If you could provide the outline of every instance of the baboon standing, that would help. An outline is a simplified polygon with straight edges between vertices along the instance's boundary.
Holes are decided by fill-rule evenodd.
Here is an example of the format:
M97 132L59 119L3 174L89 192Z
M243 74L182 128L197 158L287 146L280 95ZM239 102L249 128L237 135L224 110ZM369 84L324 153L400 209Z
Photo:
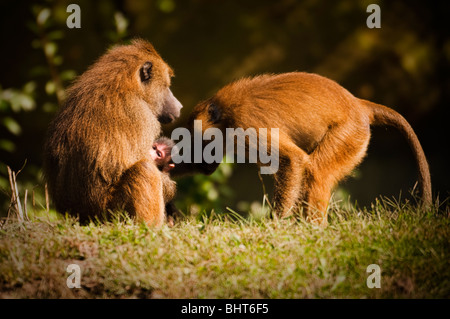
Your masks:
M191 114L189 125L192 129L194 120L201 120L203 133L206 129L213 127L219 128L225 137L225 128L279 128L279 169L275 176L275 189L274 193L275 209L280 216L285 216L299 205L304 205L308 219L315 224L327 225L327 207L333 188L361 162L366 153L370 137L370 125L386 125L395 127L403 133L413 150L419 168L419 179L424 205L431 204L431 185L429 169L423 150L412 128L402 116L388 107L357 98L335 82L320 75L297 72L278 75L264 75L237 81L226 86L211 98L197 105ZM195 170L210 174L217 167L218 163L209 164L204 162L199 164L176 165L174 172L178 174L191 170Z

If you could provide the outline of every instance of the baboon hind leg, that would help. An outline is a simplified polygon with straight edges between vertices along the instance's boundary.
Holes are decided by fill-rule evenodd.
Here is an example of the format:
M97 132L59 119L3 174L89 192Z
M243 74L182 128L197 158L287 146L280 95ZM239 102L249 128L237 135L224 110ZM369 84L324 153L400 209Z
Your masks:
M303 198L302 185L302 181L305 167L309 160L308 154L291 142L285 142L279 146L279 169L275 176L274 180L275 184L274 193L275 212L278 217L286 217L294 213L299 201ZM288 137L284 139L280 138L280 141L289 141Z
M144 221L150 226L159 226L164 222L165 218L164 212L165 208L163 197L163 186L160 172L154 164L146 160L142 160L134 165L123 173L119 182L114 189L110 203L110 207L114 209L123 209L140 221Z
M370 137L370 128L368 124L357 126L354 123L352 127L350 125L336 126L330 129L310 156L310 164L305 171L306 205L306 211L307 219L311 222L323 226L327 226L327 209L333 188L359 164L365 155Z

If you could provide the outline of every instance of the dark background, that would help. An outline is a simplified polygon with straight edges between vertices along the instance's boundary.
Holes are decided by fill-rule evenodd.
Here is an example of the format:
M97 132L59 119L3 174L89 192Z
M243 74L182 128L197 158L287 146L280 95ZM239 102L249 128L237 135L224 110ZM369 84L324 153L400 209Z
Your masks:
M0 103L0 185L4 191L0 194L0 204L7 209L9 201L6 164L16 171L26 164L18 179L20 187L35 190L38 195L43 189L41 176L42 146L47 126L57 108L57 92L68 86L75 74L80 74L111 45L138 36L149 40L176 72L172 90L184 106L182 118L173 125L164 128L167 135L174 127L183 125L190 111L197 102L210 96L222 86L243 76L294 71L315 72L335 80L355 95L393 108L407 119L417 134L430 163L434 194L443 199L449 195L449 92L450 42L447 16L450 12L450 7L447 1L337 1L251 0L247 1L175 0L141 1L124 0L118 1L10 1L0 3L1 40ZM379 195L406 198L418 177L414 158L404 138L392 128L374 128L368 155L353 177L341 184L337 197L344 198L349 194L361 204L368 205ZM255 166L240 165L233 167L231 177L198 177L179 180L179 202L183 205L202 204L217 207L237 207L239 201L262 201L262 188ZM366 27L367 7L371 2L381 6L381 29L370 29ZM78 3L81 8L81 29L68 29L66 8L69 3ZM50 14L41 26L37 18L46 7ZM49 43L53 44L54 53L43 50ZM212 189L216 190L216 196L208 194ZM17 99L11 98L11 91Z

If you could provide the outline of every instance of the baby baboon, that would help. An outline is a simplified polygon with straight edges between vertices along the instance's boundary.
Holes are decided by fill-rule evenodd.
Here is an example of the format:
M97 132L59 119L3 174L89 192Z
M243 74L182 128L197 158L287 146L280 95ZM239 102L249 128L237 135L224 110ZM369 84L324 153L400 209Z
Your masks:
M163 172L168 172L175 167L175 165L172 160L172 150L175 146L174 141L167 137L159 137L154 143L150 152L152 158L155 162L158 168Z
M423 150L412 128L403 117L390 108L357 98L335 82L319 75L295 72L277 75L264 75L249 79L243 79L228 85L223 88L214 96L196 106L191 116L190 127L194 120L202 120L202 132L211 127L219 128L225 137L225 128L268 128L279 128L279 169L275 176L275 211L283 217L299 204L305 204L307 217L311 222L323 225L327 225L327 208L333 187L356 167L365 156L370 137L370 125L387 125L396 127L405 135L413 151L417 161L422 194L424 204L431 204L431 185L429 169ZM219 165L203 163L199 164L188 164L184 167L177 165L175 171L182 172L191 169L210 173Z
M164 173L164 178L169 178L169 173L175 166L172 160L173 148L176 153L176 146L173 140L167 137L159 137L154 143L150 152L151 157L155 162L159 170ZM181 212L176 208L175 204L171 200L172 194L169 193L168 195L164 194L166 205L165 209L169 224L173 226L175 218L181 215Z
M151 157L149 151L161 131L160 123L168 123L179 116L182 105L172 94L170 87L173 71L162 59L151 44L143 40L133 40L131 45L115 46L102 56L84 73L78 78L68 90L66 101L50 125L45 147L44 170L49 192L58 211L78 215L82 221L94 216L98 216L109 210L122 209L151 225L160 225L164 220L164 211L165 203L172 199L175 193L176 186L169 176L160 171Z

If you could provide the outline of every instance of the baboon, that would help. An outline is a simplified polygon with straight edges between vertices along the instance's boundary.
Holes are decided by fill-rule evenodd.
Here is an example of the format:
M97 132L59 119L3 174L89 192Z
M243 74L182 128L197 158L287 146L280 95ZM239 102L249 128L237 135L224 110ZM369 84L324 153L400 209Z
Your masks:
M124 210L139 220L144 220L148 225L159 226L164 220L164 206L175 196L176 186L167 174L161 172L152 158L150 151L155 140L161 133L161 123L168 123L179 117L182 106L169 89L174 72L163 60L150 43L138 38L129 45L119 45L110 49L93 64L89 69L76 79L67 92L67 98L49 127L44 153L44 172L49 192L58 211L78 215L81 222L96 216L103 216L110 210Z
M222 88L211 98L198 104L191 114L188 126L192 128L193 120L202 120L202 132L211 127L219 128L225 134L225 128L279 128L279 169L274 176L275 186L274 192L275 212L281 216L289 215L293 208L303 205L307 219L314 223L325 226L327 222L327 207L333 188L361 162L366 153L370 137L370 125L386 125L395 127L403 133L413 150L418 166L423 203L427 205L431 203L431 185L429 169L423 150L412 128L402 116L388 107L357 98L335 82L319 75L299 72L277 75L265 75L239 80ZM217 169L218 163L208 164L204 162L199 164L188 164L174 168L177 175L187 170L201 171L208 174Z
M178 151L174 142L174 141L167 137L164 136L157 139L154 143L150 152L151 157L155 162L159 170L165 174L168 179L170 172L175 166L172 160L172 154L174 154ZM170 226L174 226L175 219L181 216L181 212L177 209L173 201L168 201L166 200L166 204L165 208L167 220ZM169 195L164 197L170 200Z
M154 143L150 152L152 158L155 162L158 168L163 172L168 172L175 167L175 165L172 160L172 150L175 146L174 141L167 137L159 137Z

